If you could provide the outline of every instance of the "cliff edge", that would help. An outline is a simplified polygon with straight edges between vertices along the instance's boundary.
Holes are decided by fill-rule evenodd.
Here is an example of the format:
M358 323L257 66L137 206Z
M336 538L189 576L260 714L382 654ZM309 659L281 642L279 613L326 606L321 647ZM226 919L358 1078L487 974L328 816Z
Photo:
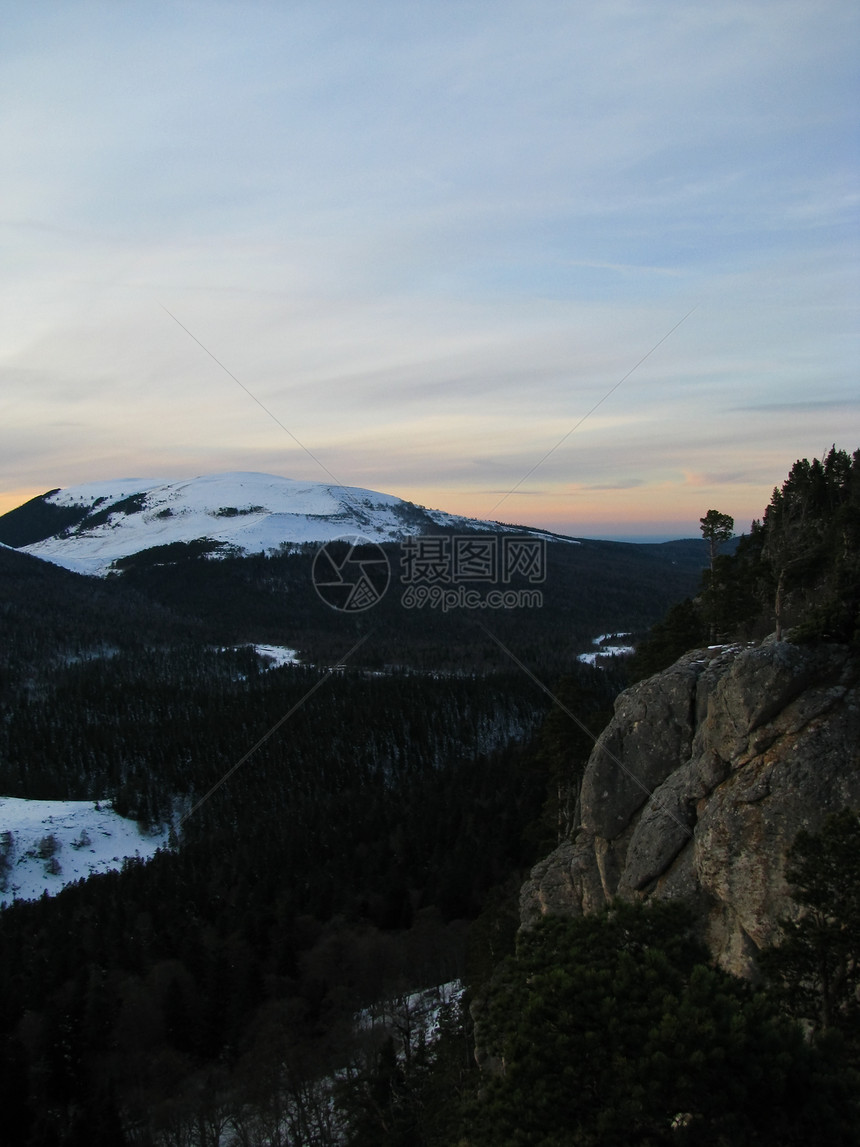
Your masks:
M755 647L737 645L689 651L671 667L625 691L616 699L614 715L592 752L583 775L574 832L533 869L521 892L521 920L525 928L545 913L576 915L595 911L612 898L682 900L693 908L703 936L719 966L740 976L754 975L754 953L777 938L779 917L793 909L783 871L786 854L799 830L818 831L828 816L846 806L860 809L860 697L858 666L847 647L836 645L803 646L770 639Z

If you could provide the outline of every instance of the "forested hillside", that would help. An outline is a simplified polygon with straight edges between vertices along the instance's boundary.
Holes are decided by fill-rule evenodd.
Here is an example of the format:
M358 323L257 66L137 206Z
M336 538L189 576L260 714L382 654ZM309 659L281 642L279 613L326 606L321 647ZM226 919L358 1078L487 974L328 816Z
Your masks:
M30 679L27 674L38 673L40 678L73 657L108 650L138 650L201 638L201 623L142 597L131 587L81 576L5 547L0 547L0 624L3 630L0 645L0 695Z

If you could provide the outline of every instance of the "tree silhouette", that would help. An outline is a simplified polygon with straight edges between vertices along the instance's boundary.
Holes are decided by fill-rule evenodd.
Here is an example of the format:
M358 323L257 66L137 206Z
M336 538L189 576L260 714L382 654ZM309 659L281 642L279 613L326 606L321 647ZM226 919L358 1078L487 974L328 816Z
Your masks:
M733 537L734 518L711 508L700 521L700 526L704 539L709 543L709 556L710 568L707 577L707 612L709 620L709 638L712 643L716 640L717 620L717 594L718 588L715 567L719 546Z
M700 521L700 528L704 538L709 544L709 550L710 570L713 575L715 561L720 545L731 539L734 528L734 519L730 515L724 514L711 508Z

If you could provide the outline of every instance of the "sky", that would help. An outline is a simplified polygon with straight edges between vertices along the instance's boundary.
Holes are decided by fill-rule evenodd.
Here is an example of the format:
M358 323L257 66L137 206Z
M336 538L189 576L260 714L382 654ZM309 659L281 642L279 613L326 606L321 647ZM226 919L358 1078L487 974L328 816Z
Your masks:
M748 529L796 458L860 447L858 220L860 9L846 0L602 0L361 0L106 3L0 0L0 513L46 490L109 477L179 478L234 469L383 490L433 508L593 537L665 538L697 535L699 518L714 507Z

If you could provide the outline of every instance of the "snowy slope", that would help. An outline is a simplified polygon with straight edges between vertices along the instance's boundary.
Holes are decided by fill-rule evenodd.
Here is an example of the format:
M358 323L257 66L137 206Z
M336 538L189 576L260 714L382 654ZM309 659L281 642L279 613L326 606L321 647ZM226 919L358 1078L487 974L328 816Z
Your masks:
M37 899L45 891L52 895L76 880L121 867L123 860L130 857L151 858L167 841L167 833L145 834L136 822L121 817L106 803L98 809L92 801L30 800L18 798L0 798L0 908L16 899Z
M446 526L471 531L509 529L495 523L476 521L416 507L392 495L356 488L299 481L261 473L229 472L176 481L133 479L81 484L46 496L42 501L58 507L84 507L89 512L78 525L52 537L21 547L24 551L80 573L104 575L115 561L153 547L208 538L231 552L248 554L272 550L283 544L319 542L354 533L382 543Z

